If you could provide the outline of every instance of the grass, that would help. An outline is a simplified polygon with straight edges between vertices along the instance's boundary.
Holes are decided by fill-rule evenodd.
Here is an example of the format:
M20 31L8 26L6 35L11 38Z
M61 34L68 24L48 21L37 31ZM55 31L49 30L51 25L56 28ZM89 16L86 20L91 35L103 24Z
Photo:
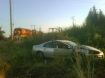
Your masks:
M42 43L43 42L41 37L39 35L39 37L27 39L21 42L12 42L14 41L3 42L1 46L0 44L0 76L1 74L7 78L105 78L105 74L104 76L105 70L105 59L89 59L88 57L84 57L84 58L82 61L81 59L77 57L77 59L75 61L70 58L70 57L66 59L60 59L62 58L54 59L43 59L39 58L34 55L31 54L31 50L33 45L36 44Z

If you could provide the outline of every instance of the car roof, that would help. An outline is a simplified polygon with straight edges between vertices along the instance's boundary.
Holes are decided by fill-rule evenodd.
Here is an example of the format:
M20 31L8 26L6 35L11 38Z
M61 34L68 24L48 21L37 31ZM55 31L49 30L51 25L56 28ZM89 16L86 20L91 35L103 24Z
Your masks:
M50 40L52 41L48 41L40 44L38 45L43 45L49 42L54 41L58 41L63 43L68 44L68 43L73 46L76 46L76 43L73 42L68 40Z
M76 46L77 44L75 42L68 40L54 40L57 41L67 44L70 44L72 46Z
M54 41L66 42L71 42L68 40L56 40Z

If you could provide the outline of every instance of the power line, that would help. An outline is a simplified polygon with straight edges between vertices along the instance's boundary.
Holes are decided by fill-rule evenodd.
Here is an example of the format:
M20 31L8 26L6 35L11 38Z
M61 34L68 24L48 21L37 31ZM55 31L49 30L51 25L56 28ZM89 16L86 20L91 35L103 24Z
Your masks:
M79 18L80 18L86 15L87 15L87 13L78 17ZM101 6L105 5L105 2L104 4L102 4L97 8L103 7Z
M72 0L75 1L81 2L90 3L101 4L100 7L104 5L105 5L105 2L104 4L100 3L97 3L90 1L78 0ZM86 14L88 13L84 14L78 17L79 18L84 17L82 16L88 15ZM99 7L98 6L98 8L99 8Z
M75 1L81 2L90 3L99 4L103 4L101 3L99 3L90 1L78 0L72 0Z
M99 8L103 6L104 5L105 5L105 3L103 4L98 7Z

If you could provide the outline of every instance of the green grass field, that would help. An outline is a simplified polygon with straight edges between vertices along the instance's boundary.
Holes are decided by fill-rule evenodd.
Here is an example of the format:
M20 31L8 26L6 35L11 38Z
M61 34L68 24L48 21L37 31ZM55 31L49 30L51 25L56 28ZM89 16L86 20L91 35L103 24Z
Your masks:
M105 59L98 59L90 60L86 57L82 60L77 59L76 61L71 60L71 58L70 57L66 59L61 58L57 59L43 59L39 58L34 55L31 54L31 50L33 45L36 44L38 44L42 42L41 39L37 38L38 39L30 38L32 39L27 39L21 42L12 41L2 42L1 41L0 48L0 76L4 76L1 78L105 78Z

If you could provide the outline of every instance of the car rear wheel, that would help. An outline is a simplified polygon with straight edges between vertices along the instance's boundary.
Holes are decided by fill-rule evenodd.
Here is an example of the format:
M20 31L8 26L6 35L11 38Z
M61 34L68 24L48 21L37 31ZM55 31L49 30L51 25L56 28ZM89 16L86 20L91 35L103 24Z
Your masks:
M37 52L36 55L41 58L44 58L44 56L43 52Z

